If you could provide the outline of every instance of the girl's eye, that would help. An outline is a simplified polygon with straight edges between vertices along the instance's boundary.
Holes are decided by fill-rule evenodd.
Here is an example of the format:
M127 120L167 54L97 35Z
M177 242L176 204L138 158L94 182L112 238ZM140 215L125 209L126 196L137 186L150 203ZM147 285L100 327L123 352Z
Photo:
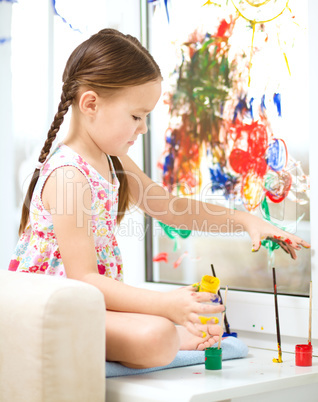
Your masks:
M137 121L140 121L141 119L141 117L133 116L133 119Z

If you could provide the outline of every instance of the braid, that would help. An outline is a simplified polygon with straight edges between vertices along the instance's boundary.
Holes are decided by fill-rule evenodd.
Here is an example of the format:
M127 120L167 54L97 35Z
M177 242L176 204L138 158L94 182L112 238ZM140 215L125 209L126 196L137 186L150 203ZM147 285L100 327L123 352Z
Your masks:
M129 186L127 176L124 170L119 158L115 156L109 156L112 160L114 168L116 172L116 175L120 183L119 189L118 200L117 224L121 224L120 223L124 217L125 212L129 207L131 201L131 197L129 191Z
M61 97L61 100L58 107L58 111L55 116L47 135L47 138L42 149L38 161L43 164L50 152L52 144L56 138L57 134L64 119L64 117L72 103L77 91L77 85L73 85L73 87L65 83L63 86ZM40 174L40 169L36 168L34 172L28 189L26 195L23 205L22 210L21 220L19 230L20 237L25 229L28 222L29 218L30 205L33 193Z
M71 92L67 90L67 84L64 84L61 96L61 100L58 107L58 111L55 116L47 135L47 138L41 151L39 158L39 162L42 163L46 160L47 156L49 155L52 144L56 138L58 132L62 123L64 122L64 117L72 103L74 96Z

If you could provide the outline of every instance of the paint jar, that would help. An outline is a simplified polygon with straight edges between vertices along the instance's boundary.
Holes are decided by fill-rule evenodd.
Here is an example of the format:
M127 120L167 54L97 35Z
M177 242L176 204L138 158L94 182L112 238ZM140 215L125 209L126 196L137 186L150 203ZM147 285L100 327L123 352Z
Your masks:
M210 370L218 370L222 369L222 348L219 349L216 347L205 348L205 369Z
M220 287L220 282L219 278L208 275L204 275L206 276L203 276L199 285L199 292L208 292L212 293L217 294L218 291Z
M299 344L295 346L295 362L296 366L312 366L312 345L310 344Z

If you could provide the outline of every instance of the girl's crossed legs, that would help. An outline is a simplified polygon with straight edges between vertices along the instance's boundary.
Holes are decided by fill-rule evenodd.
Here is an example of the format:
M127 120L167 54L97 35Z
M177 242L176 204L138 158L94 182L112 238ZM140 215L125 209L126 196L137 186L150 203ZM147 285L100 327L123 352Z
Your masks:
M107 361L115 361L132 368L147 368L167 365L173 360L179 350L201 350L212 345L218 340L218 335L221 328L217 325L201 326L209 335L204 338L197 337L189 332L184 327L175 325L169 320L163 317L143 314L120 312L107 311L106 316L106 355Z

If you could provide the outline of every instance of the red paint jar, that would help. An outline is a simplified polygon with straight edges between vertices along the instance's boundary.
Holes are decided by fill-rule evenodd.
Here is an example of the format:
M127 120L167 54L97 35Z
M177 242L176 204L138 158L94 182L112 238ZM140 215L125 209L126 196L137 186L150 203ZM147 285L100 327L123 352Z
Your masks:
M312 345L310 344L300 344L295 346L295 360L296 366L312 366Z

